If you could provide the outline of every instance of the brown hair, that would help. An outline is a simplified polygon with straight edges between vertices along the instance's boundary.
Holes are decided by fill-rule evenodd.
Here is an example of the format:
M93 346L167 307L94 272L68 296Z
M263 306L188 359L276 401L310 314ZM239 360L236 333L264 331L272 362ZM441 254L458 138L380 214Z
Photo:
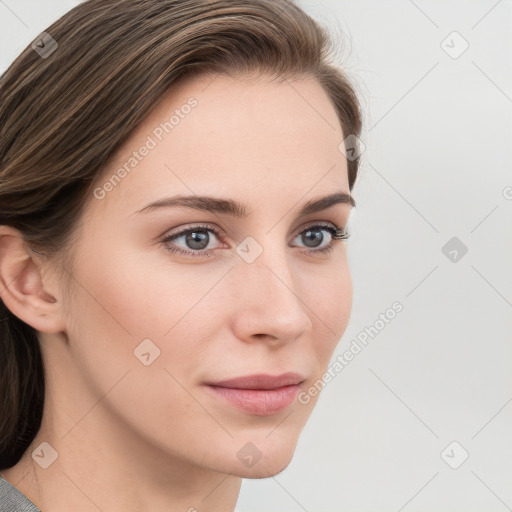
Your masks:
M108 161L135 128L158 103L178 79L206 72L239 76L252 71L269 73L276 77L313 77L322 85L333 103L345 137L361 133L361 113L357 96L345 73L329 61L333 44L326 30L290 0L88 0L78 5L45 30L58 43L52 53L43 57L29 44L0 78L0 224L15 227L33 250L64 262L85 203L90 200L93 186ZM19 319L0 301L0 470L14 466L21 458L40 428L44 404L45 374L36 330ZM359 162L358 158L347 161L350 191L355 183ZM40 46L51 49L51 40L45 35Z

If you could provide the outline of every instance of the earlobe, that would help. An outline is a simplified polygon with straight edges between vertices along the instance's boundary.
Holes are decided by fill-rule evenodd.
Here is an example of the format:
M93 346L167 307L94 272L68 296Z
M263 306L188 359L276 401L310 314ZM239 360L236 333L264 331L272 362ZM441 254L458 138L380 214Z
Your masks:
M19 231L9 226L0 225L0 297L8 309L16 316L29 325L41 332L53 333L65 330L62 321L60 303L54 295L45 290L45 285L42 274L42 265L33 259L26 244Z

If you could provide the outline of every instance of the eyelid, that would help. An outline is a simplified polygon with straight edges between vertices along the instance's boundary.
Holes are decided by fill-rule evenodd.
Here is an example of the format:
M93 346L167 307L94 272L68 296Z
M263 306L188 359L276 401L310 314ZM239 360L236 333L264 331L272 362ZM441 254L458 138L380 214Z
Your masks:
M189 224L182 227L178 227L168 232L164 232L161 236L167 239L171 238L175 235L183 234L183 232L186 232L195 228L210 229L215 233L225 238L226 236L225 230L213 224L206 222L207 223L198 222ZM321 227L332 228L345 232L345 227L338 227L336 223L329 221L310 221L305 224L297 228L294 232L293 239L308 228L317 226Z
M334 222L326 221L312 221L300 226L296 232L298 234L299 234L303 231L311 227L317 226L322 227L326 227L338 229L338 227Z
M224 234L224 231L222 229L215 225L208 223L196 222L198 223L193 223L175 228L170 231L166 231L161 235L165 238L167 238L195 229L193 228L210 229L215 232L220 234Z

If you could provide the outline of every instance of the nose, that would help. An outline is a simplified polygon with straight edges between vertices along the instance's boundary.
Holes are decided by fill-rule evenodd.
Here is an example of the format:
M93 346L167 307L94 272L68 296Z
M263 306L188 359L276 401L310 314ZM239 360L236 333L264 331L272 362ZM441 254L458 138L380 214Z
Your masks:
M284 248L271 250L265 249L257 259L250 264L240 259L231 272L229 285L234 294L235 299L232 311L232 328L235 334L239 339L249 342L260 340L278 346L298 339L312 328L311 312L307 305L307 298L302 296L299 282L288 260L289 256Z

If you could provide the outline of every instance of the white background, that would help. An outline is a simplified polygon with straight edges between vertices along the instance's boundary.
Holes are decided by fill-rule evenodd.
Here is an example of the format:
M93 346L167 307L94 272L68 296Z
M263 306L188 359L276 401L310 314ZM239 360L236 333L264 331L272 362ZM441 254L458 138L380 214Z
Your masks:
M354 338L377 320L396 300L404 307L325 388L300 439L292 463L278 476L262 480L244 480L237 510L241 512L325 512L372 511L501 512L512 509L512 259L512 199L512 165L512 6L510 1L482 0L324 0L300 4L321 23L328 25L341 48L337 60L356 81L365 111L365 128L361 139L366 147L354 195L358 204L348 251L354 284L353 313L347 330L336 350L332 360L346 351ZM79 2L0 0L0 70L4 70L18 53L52 22ZM441 250L453 236L467 247L467 253L453 263ZM464 42L451 32L457 31L470 47L454 59L445 50L457 54ZM459 461L464 449L470 456L457 470L450 467ZM441 453L454 440L459 444L443 458Z

